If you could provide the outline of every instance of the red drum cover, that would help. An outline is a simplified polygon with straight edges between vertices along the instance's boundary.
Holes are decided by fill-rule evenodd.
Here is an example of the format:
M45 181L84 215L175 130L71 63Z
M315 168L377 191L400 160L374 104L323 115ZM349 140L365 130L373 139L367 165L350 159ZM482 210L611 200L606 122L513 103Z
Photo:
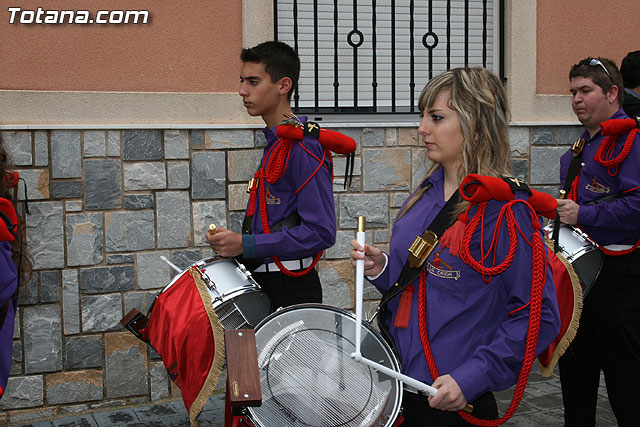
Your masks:
M582 309L582 287L578 277L570 263L560 254L556 254L549 248L553 246L553 242L547 238L547 252L555 286L557 299L561 318L561 327L559 333L551 344L538 356L541 372L544 376L550 376L553 372L554 367L562 354L566 351L577 332L580 316Z
M157 297L148 319L147 332L150 343L161 357L171 379L180 387L183 400L190 417L192 427L196 424L196 418L213 392L219 378L224 361L224 333L213 307L210 295L197 268L190 267L179 279Z

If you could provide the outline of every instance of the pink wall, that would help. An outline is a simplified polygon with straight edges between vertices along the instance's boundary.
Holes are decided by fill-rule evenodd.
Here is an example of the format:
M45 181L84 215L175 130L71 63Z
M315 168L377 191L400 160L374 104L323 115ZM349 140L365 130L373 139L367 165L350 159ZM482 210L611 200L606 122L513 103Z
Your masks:
M640 49L640 28L638 23L640 18L640 0L579 0L537 0L537 61L536 71L537 81L536 94L568 94L569 81L568 76L572 65L589 56L600 56L610 58L619 66L622 59L628 52Z
M177 1L163 0L146 1L138 0L118 0L95 2L74 0L49 2L27 0L23 1L3 1L0 10L0 89L19 90L159 92L235 92L238 86L239 54L242 47L242 2L238 0ZM89 10L94 17L98 10L149 10L149 24L96 25L66 24L57 25L9 23L10 15L7 8L16 6L24 10L50 9Z

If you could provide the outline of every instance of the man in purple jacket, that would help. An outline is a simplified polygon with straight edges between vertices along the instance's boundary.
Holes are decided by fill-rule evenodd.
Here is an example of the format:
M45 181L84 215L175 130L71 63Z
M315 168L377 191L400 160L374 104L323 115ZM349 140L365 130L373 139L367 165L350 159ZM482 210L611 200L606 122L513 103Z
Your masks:
M569 199L558 200L558 212L563 223L577 225L599 244L604 254L604 263L597 281L585 299L577 336L559 363L565 411L565 426L594 426L600 371L604 372L608 396L619 426L638 426L638 418L635 406L640 396L637 385L640 381L640 252L637 248L640 238L640 136L633 123L610 120L629 119L621 107L623 88L620 72L612 61L604 58L587 58L573 66L570 72L570 89L572 96L572 107L578 119L585 126L581 170L572 185ZM573 153L569 150L561 159L561 179L564 185ZM620 130L607 137L602 130L615 123ZM624 130L619 124L630 123Z
M290 100L298 80L300 65L297 53L285 43L270 41L242 51L239 93L250 116L261 116L267 126L263 130L267 142L260 168L250 183L251 196L247 207L242 235L222 228L217 228L215 234L207 234L206 238L217 254L227 257L242 256L246 263L258 266L252 269L255 279L270 297L274 308L306 302L322 302L322 292L319 278L314 266L322 251L335 243L336 227L332 181L333 171L330 157L314 137L308 135L292 144L283 143L276 135L278 125L283 121L293 117ZM306 124L306 117L297 117L299 123Z

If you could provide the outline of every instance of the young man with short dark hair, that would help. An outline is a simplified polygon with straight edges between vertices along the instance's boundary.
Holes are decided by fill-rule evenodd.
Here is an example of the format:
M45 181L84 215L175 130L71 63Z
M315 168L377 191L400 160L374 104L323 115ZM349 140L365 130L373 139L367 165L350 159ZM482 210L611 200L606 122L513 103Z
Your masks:
M284 42L270 41L242 51L239 93L250 116L261 116L266 125L263 131L267 141L260 167L249 184L251 194L245 215L242 235L222 228L206 237L215 252L226 257L242 256L247 265L258 265L251 269L255 279L270 297L273 309L299 303L322 301L322 291L315 265L323 250L335 244L336 226L332 181L333 167L330 154L311 135L307 135L300 141L283 141L275 135L280 122L294 118L302 124L306 124L306 117L294 117L289 101L298 81L301 66L297 53Z

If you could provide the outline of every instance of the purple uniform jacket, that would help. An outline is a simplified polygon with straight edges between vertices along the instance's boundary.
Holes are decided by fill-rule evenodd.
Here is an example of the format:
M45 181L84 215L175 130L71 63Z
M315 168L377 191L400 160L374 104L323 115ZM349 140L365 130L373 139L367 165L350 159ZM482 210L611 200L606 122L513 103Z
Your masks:
M14 332L14 318L16 307L16 302L13 297L16 292L17 286L17 273L15 265L11 257L11 247L9 242L3 241L0 244L0 309L9 301L9 306L6 318L0 329L0 388L5 391L11 366L12 356L12 343Z
M319 161L307 152L305 148L315 155L318 159L323 160L323 148L315 138L306 136L301 143L294 143L284 175L274 184L270 184L265 180L267 191L267 217L271 226L296 211L301 219L300 225L267 234L264 234L258 204L260 196L256 198L255 212L252 220L252 234L243 235L243 254L244 258L278 256L281 260L306 258L334 245L336 236L336 219L333 194L332 167L328 152L324 160L324 166L318 169ZM267 142L262 161L267 164L271 159L265 159L271 148L280 140L275 135L277 127L270 129L263 129ZM306 124L306 117L300 117L302 122ZM307 182L317 169L317 173Z
M619 165L616 172L601 165L593 159L604 138L599 131L591 138L586 130L581 137L586 140L582 159L583 165L579 178L577 201L579 205L578 219L577 223L598 243L602 245L618 244L631 245L635 244L640 236L640 136L636 135L632 148L625 160ZM563 186L566 177L572 154L570 150L561 157L561 166L560 175ZM593 205L586 204L597 199L625 191L635 189L614 200L606 201ZM612 158L616 156L622 151L627 135L617 137ZM624 119L628 117L621 108L610 119Z
M515 384L523 360L529 313L528 307L509 315L509 313L527 304L530 299L532 264L532 248L518 232L518 247L512 264L505 272L496 276L487 284L478 273L438 244L427 261L427 288L426 323L433 356L440 375L450 374L458 384L467 400L471 402L487 391L503 390ZM371 282L383 293L395 283L408 255L407 249L416 237L424 232L444 205L443 174L441 169L424 182L434 184L406 214L395 222L390 242L390 252L386 269ZM390 301L387 322L400 356L403 373L428 384L433 383L425 358L419 334L418 295L419 283L416 279L408 328L395 328L392 323L400 301L399 295ZM536 353L542 352L555 338L561 326L551 271L547 270L546 282L544 286L540 330ZM496 217L505 202L489 201L485 216L485 251L489 247ZM514 205L515 219L529 242L533 231L528 209L521 203ZM508 234L503 221L496 264L504 260L508 245ZM478 229L471 243L471 254L478 260L480 234ZM440 253L441 262L438 267L433 262L436 253ZM526 192L517 192L516 198L526 198ZM474 207L469 213L471 219L476 211Z

